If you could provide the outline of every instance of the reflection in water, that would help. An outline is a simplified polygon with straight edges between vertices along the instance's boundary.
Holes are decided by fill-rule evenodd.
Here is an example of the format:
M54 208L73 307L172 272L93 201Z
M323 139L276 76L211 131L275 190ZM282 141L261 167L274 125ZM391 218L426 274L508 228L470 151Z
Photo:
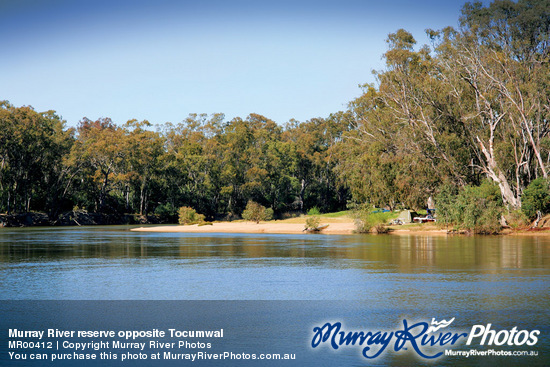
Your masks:
M207 234L149 233L131 232L125 227L83 227L78 228L4 229L0 233L0 281L3 299L344 299L365 300L381 306L388 302L407 308L439 307L444 308L477 307L481 309L529 308L544 309L549 305L547 279L549 274L550 242L546 237L372 236L361 235L339 236L309 235Z
M357 326L379 330L391 329L402 319L448 319L456 317L461 326L491 323L495 325L520 326L527 329L541 329L542 335L548 335L547 320L550 307L549 284L550 238L540 237L379 236L355 235L345 236L299 235L138 233L128 231L127 227L68 228L0 229L0 299L58 300L77 299L119 300L123 299L144 300L347 300L346 307L331 307L327 301L326 318L337 320L357 320ZM405 366L416 361L408 354L389 354L376 363ZM354 351L343 350L329 357L353 366L362 361ZM450 358L443 360L442 365L470 365L471 359ZM550 347L546 338L536 348L543 354L549 353ZM499 360L498 364L514 363L518 360Z
M177 234L171 233L161 234L129 232L122 229L105 228L99 229L94 227L86 229L3 230L0 234L0 263L25 262L39 262L81 258L104 259L133 258L228 259L254 259L267 266L273 258L288 259L301 259L309 263L324 263L329 260L336 266L360 268L377 268L388 271L392 269L398 272L462 271L475 271L481 273L496 273L513 269L545 269L548 264L550 249L550 239L533 237L503 237L386 236L259 235L215 235Z

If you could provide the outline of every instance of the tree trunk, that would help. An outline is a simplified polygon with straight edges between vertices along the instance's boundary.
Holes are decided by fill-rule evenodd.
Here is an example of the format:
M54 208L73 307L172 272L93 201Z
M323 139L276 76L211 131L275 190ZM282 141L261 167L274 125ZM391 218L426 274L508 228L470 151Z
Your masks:
M108 183L108 173L104 173L104 179L100 193L99 204L98 212L103 212L106 196Z
M140 193L140 209L139 214L142 215L143 215L144 201L144 188L145 187L141 186Z
M127 183L125 186L125 200L126 212L130 212L129 194L129 188Z
M535 228L537 227L539 223L542 218L542 214L540 210L538 211L537 212L537 218L532 225L531 228Z
M301 182L301 186L299 195L300 205L300 212L303 212L304 210L304 198L305 190L306 186L305 179L302 179Z
M147 193L147 180L143 180L140 187L140 215L143 215L147 210L146 211Z
M489 148L488 150L479 137L476 138L484 155L488 164L484 168L489 178L493 180L499 186L503 201L505 205L511 205L513 209L519 209L521 206L521 202L517 198L509 184L505 176L498 166L493 154L492 143L492 138L489 142Z

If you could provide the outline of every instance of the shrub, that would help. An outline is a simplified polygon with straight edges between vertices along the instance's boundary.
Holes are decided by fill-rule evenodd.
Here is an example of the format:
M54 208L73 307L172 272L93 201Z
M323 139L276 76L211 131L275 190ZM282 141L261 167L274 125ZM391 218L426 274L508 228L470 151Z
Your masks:
M370 230L373 232L379 234L384 234L389 232L389 228L384 225L384 223L378 223L374 225L374 227Z
M507 214L505 217L507 223L510 227L511 228L515 230L526 226L529 224L529 220L527 216L525 215L523 211L519 210L514 210Z
M372 207L368 205L359 205L353 210L352 215L355 221L356 232L361 233L367 233L371 232L380 233L385 233L389 231L384 225L389 222L391 218L395 216L392 212L379 212L381 211L374 212Z
M459 190L457 186L450 184L443 184L439 189L439 194L435 197L437 208L437 223L444 225L453 225L459 221L459 213L455 206L457 195L458 197Z
M549 181L543 178L538 178L534 180L524 189L522 197L522 210L529 220L533 220L536 216L538 211L545 213L550 212L550 188Z
M317 230L320 226L321 222L319 217L317 216L313 216L306 218L305 229L306 230Z
M202 214L198 214L193 208L189 207L183 207L179 208L179 224L184 225L200 224L204 222L205 218L206 217Z
M266 208L264 214L264 220L267 221L272 220L274 217L274 210L271 208Z
M308 210L307 215L312 216L320 215L321 214L320 211L317 206L314 207Z
M488 234L498 233L501 228L500 219L504 211L503 203L498 186L488 181L484 181L480 186L467 186L459 190L449 186L443 186L440 193L436 199L438 210L438 222L449 225L454 225L457 229L471 231L475 233Z
M273 209L269 208L267 209L263 206L253 201L249 201L245 209L242 214L243 219L249 221L253 221L257 223L263 220L264 221L271 220L274 214Z

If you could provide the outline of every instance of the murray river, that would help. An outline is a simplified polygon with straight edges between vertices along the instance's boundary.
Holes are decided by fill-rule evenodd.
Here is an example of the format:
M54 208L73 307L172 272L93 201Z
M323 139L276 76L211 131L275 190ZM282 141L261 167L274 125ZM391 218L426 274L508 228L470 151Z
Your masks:
M307 340L300 341L300 333L290 338L302 348L311 342L311 326L328 322L342 322L357 330L389 330L403 327L402 321L439 320L455 318L455 325L469 331L472 325L492 323L494 330L539 330L538 343L530 348L514 346L507 349L537 351L538 357L505 357L483 358L445 357L437 365L483 365L497 363L501 365L548 365L550 353L550 237L510 236L336 235L202 234L130 232L129 227L110 227L93 227L0 229L0 303L16 300L35 301L201 301L206 308L229 301L240 301L243 309L287 305L290 317L308 319ZM412 353L386 353L378 359L365 361L360 348L335 348L321 345L312 357L303 361L303 365L401 365L423 361ZM281 321L275 317L265 321L265 328L277 328Z

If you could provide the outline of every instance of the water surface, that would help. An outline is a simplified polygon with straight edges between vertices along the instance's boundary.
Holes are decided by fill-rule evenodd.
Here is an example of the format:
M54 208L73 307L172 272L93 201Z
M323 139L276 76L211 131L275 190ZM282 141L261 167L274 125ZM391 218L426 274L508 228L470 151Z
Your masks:
M427 301L450 307L462 304L483 309L514 308L545 308L549 307L550 239L543 237L486 237L323 235L197 234L131 232L128 227L82 227L67 228L1 229L0 234L0 282L2 299L116 300L365 300L374 304L391 301L407 308L424 307Z
M282 319L260 324L268 330L288 329L282 321L292 322L292 317L307 321L308 326L285 342L300 346L309 337L311 325L328 319L346 321L354 326L383 330L394 327L403 319L456 318L457 327L492 322L494 327L509 328L519 324L522 329L540 329L543 336L536 348L544 355L550 355L548 318L550 307L550 237L500 237L327 235L207 234L131 232L128 227L74 227L62 228L0 229L0 299L5 300L257 300L309 301L305 303L242 304L250 309L274 308L273 317ZM312 365L365 365L356 350L330 354L326 350L311 358ZM469 359L449 357L437 363L443 365L484 365L488 362L509 365L520 363L544 365L549 359ZM415 365L417 361L414 356L389 354L377 364ZM238 315L236 320L250 320L254 312L239 313L238 304L231 303ZM290 320L279 308L293 309ZM244 322L243 336L250 331Z

